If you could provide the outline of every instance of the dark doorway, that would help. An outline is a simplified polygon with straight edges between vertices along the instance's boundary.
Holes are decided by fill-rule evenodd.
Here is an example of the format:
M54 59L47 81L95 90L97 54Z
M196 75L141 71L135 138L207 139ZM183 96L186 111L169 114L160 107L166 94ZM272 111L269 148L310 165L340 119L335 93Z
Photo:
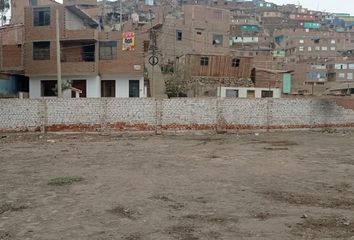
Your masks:
M247 90L247 98L255 98L255 90Z
M116 96L115 92L115 80L102 80L101 83L101 97L114 97Z
M80 98L85 98L87 97L86 92L87 92L86 87L86 80L73 80L72 83L72 87L78 89L82 91L83 92L79 94ZM72 98L75 98L75 93L76 92L72 91Z
M57 96L56 91L57 81L55 80L42 80L41 83L41 96L44 97L52 97Z
M129 80L129 97L139 97L140 87L139 80Z

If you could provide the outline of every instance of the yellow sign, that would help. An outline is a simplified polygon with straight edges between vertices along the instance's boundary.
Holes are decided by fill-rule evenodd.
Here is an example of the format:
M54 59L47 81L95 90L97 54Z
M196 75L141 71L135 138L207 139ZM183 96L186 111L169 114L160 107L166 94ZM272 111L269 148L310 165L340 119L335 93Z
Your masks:
M123 35L123 41L122 50L125 51L131 51L135 50L135 33L133 32L124 32Z

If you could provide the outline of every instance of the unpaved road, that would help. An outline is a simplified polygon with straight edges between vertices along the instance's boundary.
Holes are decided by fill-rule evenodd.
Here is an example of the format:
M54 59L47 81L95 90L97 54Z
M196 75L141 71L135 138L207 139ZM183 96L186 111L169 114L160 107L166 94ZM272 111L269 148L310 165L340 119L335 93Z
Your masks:
M0 134L0 240L26 239L45 240L63 239L78 240L191 240L280 239L354 239L354 132L335 131L331 132L286 132L254 135L142 136L106 136L82 134L72 135Z

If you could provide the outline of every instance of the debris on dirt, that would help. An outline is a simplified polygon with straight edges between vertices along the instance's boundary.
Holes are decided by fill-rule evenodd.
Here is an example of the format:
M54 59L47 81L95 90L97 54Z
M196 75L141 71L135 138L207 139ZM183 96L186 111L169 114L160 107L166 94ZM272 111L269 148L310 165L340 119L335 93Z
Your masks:
M195 229L193 226L185 225L176 225L166 229L166 232L174 238L180 240L197 240L200 238L195 236Z
M49 143L55 143L57 141L50 139L46 141Z
M112 209L107 211L109 212L120 217L121 218L136 219L136 217L137 213L132 210L128 208L126 208L120 205L117 206Z
M287 140L252 140L247 142L250 144L268 144L272 146L277 147L293 146L300 145L296 142Z
M215 231L212 231L208 232L204 235L206 235L206 239L212 239L214 240L221 239L221 235L222 237L221 233Z
M6 212L14 212L23 210L28 208L28 206L27 205L23 205L14 203L0 203L0 215Z
M271 218L274 216L275 216L275 215L269 212L265 212L261 211L263 212L253 213L252 216L258 219L263 221Z
M177 203L171 204L168 206L174 210L181 210L186 206L182 203L181 203L175 202Z
M218 130L220 129L216 130L216 134L225 134L228 132L225 130Z
M289 150L289 148L285 147L264 147L265 150Z
M157 200L163 201L166 202L173 202L175 201L170 198L166 196L162 195L155 195L151 197L152 199Z
M141 234L139 233L132 233L127 235L126 235L121 238L124 240L138 240L142 239L141 236Z
M325 208L354 209L354 198L340 197L326 197L309 194L295 193L288 192L284 191L268 191L263 193L266 198L273 200L291 204L300 205L313 206Z
M0 138L3 139L7 138L9 136L4 135L3 134Z
M308 239L321 239L325 238L338 239L348 239L354 235L354 224L350 223L348 219L336 216L327 216L320 218L312 218L312 217L305 219L301 222L296 225L292 231L292 234Z
M7 231L0 230L0 240L10 240L14 238L14 236L11 232Z
M215 224L216 223L220 224L227 223L236 223L239 221L239 217L233 216L225 216L211 215L207 215L189 214L191 215L186 215L182 217L185 220L190 220L200 222Z
M300 217L304 219L308 218L308 215L307 214L304 214Z
M352 135L352 131L350 131L343 129L339 129L325 128L327 129L323 129L322 132L322 133L329 134L340 134L344 136L351 135Z
M56 186L60 186L71 185L74 183L83 181L84 179L83 177L73 176L66 176L64 177L60 177L54 178L49 181L48 185Z
M338 184L337 184L333 186L335 190L342 193L342 192L346 192L349 191L350 187L351 189L351 185L348 183L343 182Z

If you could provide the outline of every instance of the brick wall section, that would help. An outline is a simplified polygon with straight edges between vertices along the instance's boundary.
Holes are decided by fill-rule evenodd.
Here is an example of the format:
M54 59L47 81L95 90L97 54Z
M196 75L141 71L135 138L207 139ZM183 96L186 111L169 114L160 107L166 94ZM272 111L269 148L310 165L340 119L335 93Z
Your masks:
M251 100L245 99L221 99L219 103L219 114L218 121L221 128L232 129L238 128L242 129L253 128L261 128L267 125L267 100L261 99L255 99Z
M26 131L39 130L39 127L43 124L42 119L43 105L41 100L37 100L21 99L23 100L15 99L1 99L0 104L0 132L5 131L11 130L22 131Z
M22 67L22 47L20 44L19 46L15 45L4 45L2 46L3 56L5 56L2 65L4 69L15 69L20 67L21 65Z
M336 99L224 99L208 98L194 99L188 98L156 100L151 98L140 99L136 98L125 99L113 98L91 99L27 99L23 100L15 99L0 99L0 131L31 131L43 129L50 131L129 131L133 130L146 131L190 130L243 129L277 129L339 127L354 127L354 110L337 105Z
M336 103L340 106L344 107L344 108L353 110L354 112L354 98L349 99L337 98L336 99Z
M163 129L213 129L217 122L217 99L208 98L204 99L180 98L182 99L170 99L162 100L161 124Z
M103 121L102 119L103 115L104 103L103 101L98 101L95 99L51 99L45 101L46 103L47 126L48 130L58 131L63 130L80 130L84 129L95 130L99 129Z
M129 129L136 130L153 130L156 123L156 103L155 99L149 98L144 99L142 98L126 98L128 99L107 98L102 100L106 102L106 124L108 128L113 128L119 130Z

